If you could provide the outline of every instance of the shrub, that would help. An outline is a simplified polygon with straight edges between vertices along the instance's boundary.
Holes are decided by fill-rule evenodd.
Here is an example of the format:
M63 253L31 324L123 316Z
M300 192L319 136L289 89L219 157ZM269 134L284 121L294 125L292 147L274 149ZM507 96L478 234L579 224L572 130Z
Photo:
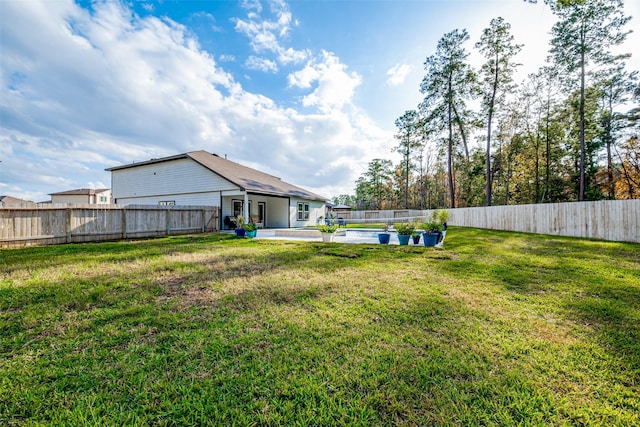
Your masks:
M327 233L333 233L337 231L338 226L334 224L319 224L317 227L317 228L320 232Z
M403 223L395 223L393 227L399 233L397 234L407 235L411 235L415 230L415 225L411 223L405 222Z

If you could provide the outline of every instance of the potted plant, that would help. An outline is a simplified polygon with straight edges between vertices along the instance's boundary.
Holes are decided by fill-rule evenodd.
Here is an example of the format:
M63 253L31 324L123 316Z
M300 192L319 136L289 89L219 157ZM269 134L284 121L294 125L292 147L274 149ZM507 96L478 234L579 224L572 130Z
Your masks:
M321 223L317 225L317 228L320 232L322 236L323 242L333 242L336 231L338 227L338 226L330 222L329 224Z
M236 225L235 232L237 237L244 237L246 232L244 228L244 218L241 214L236 217Z
M415 231L411 234L411 238L413 239L413 243L416 245L419 244L421 235L420 234L419 232Z
M400 245L408 245L410 237L415 231L415 225L408 222L402 223L395 223L394 228L398 233L398 239Z
M243 225L243 227L246 233L246 236L252 238L256 237L257 233L257 226L258 225L253 222L249 222L249 223Z
M437 246L442 246L447 230L447 222L449 218L449 211L442 209L444 210L436 210L434 213L435 218L439 221L443 228L440 234L437 244Z
M389 226L385 227L383 232L379 233L378 234L378 239L380 244L388 244L390 240L390 234L388 231L388 227Z
M431 220L423 225L424 232L423 235L423 240L424 246L434 246L438 243L440 233L443 229L442 224L435 220Z

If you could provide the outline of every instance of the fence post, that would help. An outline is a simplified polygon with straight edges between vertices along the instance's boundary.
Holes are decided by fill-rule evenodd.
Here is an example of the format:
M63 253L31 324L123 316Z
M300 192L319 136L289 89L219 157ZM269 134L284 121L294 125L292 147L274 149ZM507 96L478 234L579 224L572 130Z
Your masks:
M204 233L205 231L206 226L205 222L206 216L206 212L204 208L201 211L201 216L202 214L201 221L202 226L201 229L201 233Z
M166 209L166 235L169 236L170 234L171 224L170 209Z
M70 243L71 241L71 222L72 212L71 208L67 208L66 211L66 243Z
M126 234L127 228L127 220L126 222L127 215L126 208L124 205L121 210L122 214L122 239L126 239L127 233Z

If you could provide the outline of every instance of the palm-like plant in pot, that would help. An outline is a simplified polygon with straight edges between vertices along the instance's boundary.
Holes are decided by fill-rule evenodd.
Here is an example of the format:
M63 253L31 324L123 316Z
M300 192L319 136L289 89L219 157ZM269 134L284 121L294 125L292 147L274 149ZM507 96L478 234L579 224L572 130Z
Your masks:
M332 242L338 227L332 219L327 220L329 221L323 221L323 217L319 218L320 222L317 226L317 229L321 232L322 238L324 242Z
M236 225L235 232L237 237L244 237L246 232L245 228L244 227L244 218L241 214L236 217Z
M443 225L436 220L432 219L432 220L428 222L423 224L424 233L423 234L423 241L425 246L435 246L438 242L440 233L442 232L444 228Z
M444 239L447 232L447 222L449 218L449 211L442 209L444 210L437 210L434 212L434 216L440 224L442 224L443 228L440 233L437 244L440 247L443 243Z
M247 236L252 238L257 236L257 226L254 222L250 222L243 225L243 227Z

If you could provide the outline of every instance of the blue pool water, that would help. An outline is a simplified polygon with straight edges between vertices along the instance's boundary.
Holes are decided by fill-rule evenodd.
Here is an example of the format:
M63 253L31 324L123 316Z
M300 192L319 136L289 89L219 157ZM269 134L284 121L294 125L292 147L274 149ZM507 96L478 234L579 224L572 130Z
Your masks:
M345 238L346 240L353 241L359 243L378 243L378 234L382 231L378 230L358 229L347 229ZM389 244L399 244L397 232L393 231L389 231L390 237Z

